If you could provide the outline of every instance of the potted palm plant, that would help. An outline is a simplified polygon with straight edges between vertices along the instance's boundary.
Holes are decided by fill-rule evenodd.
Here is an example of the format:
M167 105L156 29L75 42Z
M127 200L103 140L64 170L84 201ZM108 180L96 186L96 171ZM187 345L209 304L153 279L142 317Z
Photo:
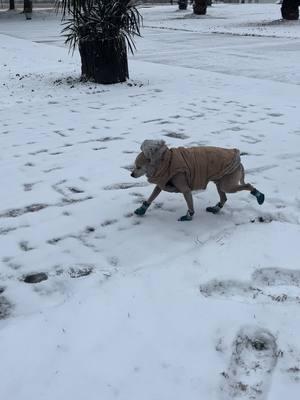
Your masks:
M179 10L186 10L188 5L188 0L178 0L178 4Z
M64 26L62 33L66 38L65 43L69 45L72 50L78 45L81 58L81 66L82 78L104 84L109 84L123 82L129 77L128 66L127 47L133 53L135 49L135 45L134 40L135 36L140 36L140 26L142 18L139 12L131 0L62 0L57 4L58 10L62 10L62 18Z
M194 0L193 5L193 10L194 14L199 15L205 15L207 10L208 2L210 1L206 0Z
M283 0L282 3L281 10L282 18L286 20L298 20L299 18L299 11L300 1L298 0Z

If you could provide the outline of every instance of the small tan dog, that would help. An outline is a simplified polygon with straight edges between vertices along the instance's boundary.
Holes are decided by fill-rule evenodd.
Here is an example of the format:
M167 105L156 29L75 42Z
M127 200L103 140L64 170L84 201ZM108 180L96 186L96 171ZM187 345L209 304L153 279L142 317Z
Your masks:
M150 205L156 198L162 190L169 192L182 193L186 201L188 208L187 214L178 219L181 221L188 221L192 220L194 213L194 209L192 193L193 190L204 190L209 182L215 182L221 200L215 206L206 208L206 211L217 214L224 205L227 200L226 193L234 193L245 190L250 192L257 200L258 204L263 204L264 200L264 194L260 192L250 184L246 184L244 180L244 168L241 162L239 149L227 149L216 147L168 148L163 140L145 140L141 146L141 152L137 157L135 161L135 166L131 176L137 178L146 175L149 182L156 185L148 200L143 202L142 206L135 210L135 214L140 215L144 215Z

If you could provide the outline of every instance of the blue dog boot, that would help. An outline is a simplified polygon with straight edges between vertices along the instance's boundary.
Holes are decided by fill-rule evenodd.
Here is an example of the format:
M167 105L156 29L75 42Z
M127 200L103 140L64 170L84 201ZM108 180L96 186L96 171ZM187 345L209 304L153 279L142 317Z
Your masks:
M178 221L191 221L193 219L194 211L192 211L188 210L186 215L183 216L178 219Z
M264 194L257 190L258 189L253 189L250 193L254 196L255 196L259 205L262 205L264 202L265 198Z
M134 212L136 215L143 216L146 212L150 205L148 202L144 201L142 204L142 206L136 209Z
M216 206L211 207L207 207L206 210L208 212L210 212L214 214L220 213L219 212L223 206L220 202L215 205Z

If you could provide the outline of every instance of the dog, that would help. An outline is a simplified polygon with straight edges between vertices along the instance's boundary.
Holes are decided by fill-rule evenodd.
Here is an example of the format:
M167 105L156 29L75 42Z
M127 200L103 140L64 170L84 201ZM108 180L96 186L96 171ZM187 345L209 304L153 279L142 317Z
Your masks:
M134 168L131 175L134 179L146 175L148 182L153 183L156 185L150 197L138 208L134 211L136 215L143 216L151 204L157 197L162 190L167 192L182 193L185 199L188 209L186 214L178 219L180 221L192 221L194 214L194 207L192 193L193 190L204 190L209 182L214 182L220 197L220 201L215 206L206 208L206 211L215 214L219 213L227 200L226 193L234 193L245 190L250 192L256 199L259 205L263 204L265 197L266 196L249 183L245 183L245 175L244 168L240 159L240 153L238 149L228 149L217 147L202 146L186 148L185 147L169 148L163 140L145 140L141 146L141 153L136 157Z

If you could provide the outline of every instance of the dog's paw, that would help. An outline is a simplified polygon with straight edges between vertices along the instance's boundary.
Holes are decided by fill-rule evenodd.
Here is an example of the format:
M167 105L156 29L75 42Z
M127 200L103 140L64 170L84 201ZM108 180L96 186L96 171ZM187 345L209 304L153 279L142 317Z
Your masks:
M220 213L219 212L221 209L222 208L220 204L218 202L218 204L212 207L208 207L207 206L206 211L214 214Z
M178 221L182 222L183 221L191 221L193 218L194 212L188 211L187 214L179 218Z
M261 205L263 204L265 199L265 195L256 189L255 189L251 191L251 194L256 197L258 204Z
M139 216L143 216L146 212L146 209L145 209L142 207L139 208L134 211L134 215L135 214Z
M148 208L151 205L145 201L144 201L141 207L137 208L134 212L135 214L139 216L143 216L146 212Z
M257 201L259 205L262 205L263 204L265 199L265 195L262 193L261 192L257 198Z

